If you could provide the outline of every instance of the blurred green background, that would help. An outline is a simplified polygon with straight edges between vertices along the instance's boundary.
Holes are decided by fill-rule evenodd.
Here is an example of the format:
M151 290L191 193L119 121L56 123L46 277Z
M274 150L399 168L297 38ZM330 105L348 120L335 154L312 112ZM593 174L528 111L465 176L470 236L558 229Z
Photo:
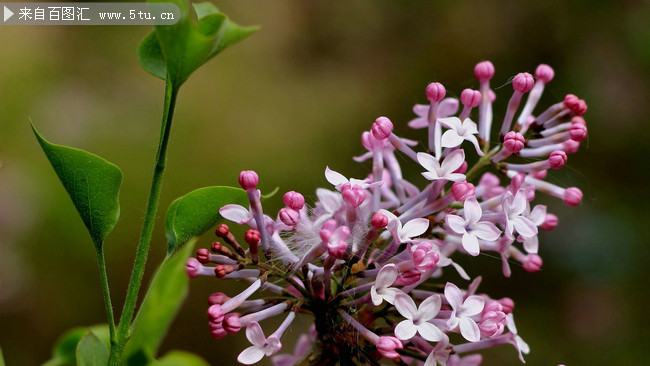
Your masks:
M547 87L542 104L549 105L571 92L587 100L589 137L553 181L566 186L579 186L585 194L581 206L570 209L558 200L537 195L560 219L560 226L541 237L542 272L532 275L515 266L512 279L502 278L499 260L486 255L464 261L468 273L485 277L481 289L495 297L510 296L515 300L519 333L531 346L528 365L629 365L646 363L650 331L647 310L650 271L647 247L650 197L648 193L650 89L650 3L646 1L487 0L479 1L356 1L222 0L215 4L240 24L261 24L262 30L199 69L181 89L170 147L168 168L145 282L163 257L166 247L162 219L171 200L196 188L211 185L236 185L239 170L256 169L263 189L300 190L312 201L316 187L328 185L323 175L326 164L348 176L362 177L371 167L354 163L350 158L363 152L359 136L381 114L394 120L397 133L423 140L425 134L408 131L405 123L412 118L411 105L425 101L424 88L430 81L439 81L456 97L466 87L478 88L472 72L475 63L488 58L495 64L496 121L502 117L512 90L508 80L519 71L533 72L540 61L554 66L556 77ZM114 305L120 313L142 220L159 129L164 82L150 76L138 65L134 49L152 27L4 27L0 27L0 326L0 343L9 365L35 365L47 360L56 337L70 327L106 321L93 248L86 230L29 129L29 116L50 141L92 151L123 168L122 217L105 245ZM242 333L216 342L210 336L204 315L209 293L226 289L226 283L204 277L192 281L190 295L162 348L194 351L214 363L231 364L247 343ZM514 348L503 346L485 353L487 365L519 365ZM299 324L284 342L286 351L292 350ZM265 208L275 213L282 202L279 194Z

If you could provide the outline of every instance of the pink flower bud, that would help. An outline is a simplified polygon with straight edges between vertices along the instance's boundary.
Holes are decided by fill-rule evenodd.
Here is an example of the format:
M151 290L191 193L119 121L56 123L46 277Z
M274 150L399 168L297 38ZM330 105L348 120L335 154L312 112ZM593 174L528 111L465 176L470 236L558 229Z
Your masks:
M509 186L510 190L514 195L519 190L524 182L526 175L525 173L518 173L511 179L510 188Z
M498 301L492 300L488 300L485 304L482 314L485 314L489 312L501 312L503 311L503 307Z
M523 135L517 132L511 131L505 135L503 145L510 153L515 154L519 153L523 148L525 144L525 139Z
M544 83L547 83L551 81L554 77L554 70L549 66L545 64L540 64L537 68L535 72L535 77L539 80Z
M549 157L549 162L551 170L552 169L558 169L562 168L565 164L567 160L567 155L564 151L558 150L552 152Z
M496 95L493 90L490 89L488 93L489 98L491 103L493 103L496 99Z
M579 142L570 139L570 140L565 141L562 145L564 151L568 154L572 154L578 151L580 144Z
M377 118L372 127L371 132L373 137L378 140L384 140L388 138L391 134L393 130L393 124L386 116Z
M216 277L221 278L225 277L226 275L235 271L238 269L238 265L221 264L217 264L214 268L214 272L216 276Z
M421 272L417 270L412 269L402 273L399 276L393 284L393 286L408 286L415 283L420 280L421 276Z
M194 278L199 276L203 267L201 263L195 258L188 258L186 262L185 269L187 274L190 278Z
M480 331L484 336L488 337L492 337L497 336L503 333L506 325L506 313L499 311L490 311L484 313L478 325Z
M453 172L456 173L465 174L467 172L468 166L467 162L465 161L464 160L460 167L456 170Z
M519 73L514 77L513 82L513 89L521 93L525 93L529 91L533 88L534 83L534 79L532 75L528 73Z
M300 219L300 215L299 212L293 209L284 207L286 208L284 208L280 209L279 213L279 217L280 219L285 225L290 226L295 226L299 223Z
M207 311L208 319L209 319L211 323L221 323L225 317L225 313L222 308L221 305L216 304L210 306Z
M342 198L346 203L352 207L357 207L361 205L364 201L366 197L366 193L363 188L357 185L352 186L347 182L341 189Z
M558 224L558 218L556 215L548 213L545 218L544 222L543 223L540 227L545 230L551 230L555 228Z
M214 293L209 296L208 301L210 305L224 305L222 304L229 300L229 297L225 294L221 292L216 292L218 293Z
M258 177L257 173L251 170L245 170L240 173L239 178L239 183L241 187L245 190L248 190L255 189L258 183L259 178Z
M574 207L578 205L581 201L583 197L583 194L580 189L579 189L575 187L570 187L565 190L564 199L564 201L567 206Z
M220 339L224 338L227 334L227 333L220 323L219 326L216 326L212 327L211 325L211 334L214 339Z
M224 246L219 242L213 242L211 245L211 252L231 257L233 256L232 252L226 247Z
M525 259L523 263L523 266L526 271L533 273L539 271L542 265L542 259L539 255L535 254L528 254Z
M493 64L489 61L484 61L477 64L474 69L474 74L476 78L479 82L487 81L491 79L494 75L495 71Z
M547 170L542 170L540 171L536 171L531 173L530 175L534 178L541 180L545 179L547 175Z
M362 144L366 150L370 151L373 150L374 145L373 142L374 138L371 133L372 132L366 131L365 130L362 134L361 140Z
M572 113L578 116L581 116L585 114L587 110L587 106L585 101L580 99L576 96L572 94L568 94L564 99L564 103L565 107L569 109Z
M446 94L446 90L442 84L437 82L434 82L429 84L426 89L426 96L429 101L434 102L438 102L444 98Z
M218 237L223 238L227 236L229 232L229 227L225 224L220 224L215 231L215 235Z
M586 125L579 123L572 123L569 132L571 140L577 141L580 142L582 141L586 138L587 134L587 129Z
M234 334L238 332L242 327L242 326L239 319L239 314L235 313L232 313L225 315L222 326L225 331L230 334Z
M254 229L250 229L246 231L245 236L245 240L250 246L258 244L260 240L261 236L260 232Z
M466 106L470 108L472 108L476 107L480 104L481 100L481 94L479 91L470 89L468 88L469 89L464 89L461 94L461 103Z
M203 264L208 263L209 261L209 256L210 254L208 250L204 248L202 248L197 250L197 255L196 257L199 262Z
M388 218L384 215L380 213L376 213L372 216L371 220L371 224L374 228L379 229L386 227L388 223Z
M505 297L497 301L502 305L503 309L502 311L507 314L511 313L513 310L515 306L515 304L513 300L507 297Z
M303 208L305 203L305 201L303 195L294 191L288 191L283 197L283 201L286 206L290 208L295 210L299 210Z
M338 242L328 243L327 246L328 254L338 259L342 259L345 256L347 248L347 243L344 241L340 241Z
M475 188L473 184L468 182L454 182L451 188L451 192L455 200L459 202L464 202L467 198L475 195Z
M388 358L395 359L399 357L399 354L394 349L403 349L403 345L397 338L388 336L381 336L377 342L376 347L381 356Z
M586 122L585 122L584 118L583 118L579 116L576 116L572 118L571 121L572 124L581 124L586 126Z
M413 254L413 260L414 264L419 271L424 272L433 269L439 260L439 254L434 252L429 253L426 247L422 248L418 247L417 249L413 251L412 256Z
M479 182L480 187L481 186L492 187L500 185L500 181L498 177L497 176L493 174L488 172L488 173L483 174Z

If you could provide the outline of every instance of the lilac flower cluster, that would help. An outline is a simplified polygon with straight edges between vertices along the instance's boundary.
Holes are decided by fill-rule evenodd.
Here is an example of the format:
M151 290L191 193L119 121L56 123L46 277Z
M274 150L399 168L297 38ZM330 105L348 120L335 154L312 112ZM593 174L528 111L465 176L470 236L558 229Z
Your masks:
M504 276L511 276L510 262L520 262L526 271L537 272L543 263L538 253L538 229L552 230L559 220L542 205L532 205L537 190L562 199L569 206L577 206L583 197L578 188L562 188L544 180L548 169L561 169L586 137L585 102L572 94L538 114L533 114L546 84L554 78L552 67L540 64L534 75L520 72L512 81L513 91L495 144L490 141L495 95L489 85L495 67L487 60L476 65L474 72L480 84L479 90L464 89L459 99L445 98L446 90L440 83L432 83L425 89L429 105L415 105L416 118L408 123L412 129L427 128L427 152L413 151L419 143L395 136L391 120L381 116L361 138L367 151L355 161L372 160L372 172L366 179L350 179L326 167L325 176L335 189L317 189L314 207L308 208L302 195L292 191L283 195L284 205L275 219L263 214L256 172L242 171L238 181L249 194L250 208L229 204L219 209L223 218L250 227L244 237L249 249L242 247L226 225L220 225L215 232L222 239L187 261L186 270L190 277L205 275L251 282L245 290L232 298L220 292L209 297L208 319L214 339L246 329L246 336L252 345L241 352L237 361L250 365L281 351L281 337L298 313L315 317L311 333L301 337L295 353L274 356L274 365L306 364L335 364L344 360L357 364L375 364L382 358L399 359L406 364L425 361L425 365L478 365L481 361L480 350L503 344L513 344L521 359L530 349L517 333L513 317L514 302L508 298L496 299L476 292L481 278L477 277L464 289L454 283L435 281L450 267L465 281L471 278L452 258L456 253L476 256L483 252L494 252L501 258ZM419 165L426 183L422 189L403 178L398 152ZM259 324L265 319L286 314L283 323L268 337ZM468 141L468 154L479 155L470 169L462 145ZM516 120L515 115L525 94L528 98ZM478 106L478 124L469 118ZM265 293L265 297L253 299L255 293ZM464 107L456 118L460 103Z

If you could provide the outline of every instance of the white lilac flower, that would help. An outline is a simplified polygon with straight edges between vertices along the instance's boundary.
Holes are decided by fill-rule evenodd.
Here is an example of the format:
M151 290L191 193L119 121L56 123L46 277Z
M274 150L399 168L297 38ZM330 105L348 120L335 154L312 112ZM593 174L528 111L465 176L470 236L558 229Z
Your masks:
M400 290L390 286L395 282L400 272L394 264L387 264L378 273L374 284L371 288L371 297L372 303L376 306L380 305L384 300L389 303L393 304L395 296L400 292Z
M492 223L488 221L480 221L482 214L481 208L475 196L471 196L465 200L463 208L464 217L449 214L445 218L447 223L453 232L462 235L462 243L463 247L469 254L474 256L478 255L480 251L479 242L478 238L489 241L496 241L502 232Z
M412 219L402 226L401 220L391 212L383 209L378 211L389 219L387 228L392 235L394 239L402 243L410 242L416 237L423 234L427 229L429 225L429 219L421 218Z
M441 298L438 294L427 297L417 308L415 303L411 297L403 293L398 293L394 299L394 304L397 310L405 319L396 326L395 331L396 337L402 340L408 340L414 337L418 333L426 340L432 342L437 342L441 340L443 336L442 331L436 326L428 321L435 318L439 312L441 307Z
M430 104L415 106L417 118L408 125L428 130L420 143L397 136L403 127L381 116L361 136L361 145L368 151L356 161L371 160L371 169L358 174L367 179L350 179L326 167L325 177L336 189L317 188L314 203L304 204L312 197L289 190L283 197L284 207L269 216L263 212L257 172L241 171L238 182L248 195L249 207L229 204L220 209L221 217L248 227L240 242L227 225L219 225L214 233L219 240L198 249L195 258L187 258L185 269L189 277L205 276L248 283L247 288L231 297L220 292L209 296L208 323L211 336L217 340L245 329L251 345L238 355L239 363L252 364L280 352L282 335L298 313L313 320L311 336L302 336L293 355L279 355L272 360L278 366L284 366L306 359L321 364L337 364L339 355L347 355L349 363L364 364L368 355L409 362L407 354L416 353L429 366L475 366L481 362L480 350L511 342L522 355L530 348L517 334L512 315L514 303L507 299L495 300L484 294L475 295L481 276L473 266L469 274L457 263L459 256L483 253L501 258L503 275L509 277L521 271L538 272L543 262L538 253L538 227L550 230L557 225L557 217L532 202L539 191L561 199L569 206L578 206L583 196L578 187L563 188L545 181L547 168L562 168L568 154L576 153L588 130L583 117L587 104L572 94L545 110L535 110L545 85L554 77L551 67L540 65L534 76L522 72L513 79L513 92L507 110L496 114L504 117L498 135L491 135L495 94L490 85L495 67L488 61L477 64L474 70L480 90L465 89L460 95L463 110L457 115L459 100L445 97L447 91L440 82L429 83L424 93ZM267 338L259 323L285 315L285 321ZM462 291L456 284L438 279L442 276L473 281ZM479 156L475 166L465 161L465 149L476 150ZM425 179L408 180L402 172L422 169ZM540 159L535 163L518 165L511 156ZM514 117L525 94L530 93L519 118ZM509 262L519 262L522 266L510 268ZM523 242L523 252L514 242Z
M460 173L455 173L462 165L465 160L465 154L463 150L455 150L446 157L441 164L435 157L426 153L418 153L417 156L418 162L428 171L421 174L428 180L446 180L455 182L465 180L465 175Z
M478 134L477 125L471 120L467 118L462 121L456 117L450 117L446 118L442 118L437 121L449 129L443 133L441 141L442 147L453 148L460 146L463 141L468 141L473 144L478 155L483 157L483 153L481 150L477 139L475 135Z
M505 234L511 238L515 229L523 238L530 238L537 235L538 231L537 226L529 219L524 216L523 215L527 207L528 203L524 189L519 189L514 197L511 192L505 192L502 203L503 210L505 215L506 223Z
M461 335L470 342L475 342L480 340L480 331L476 322L472 317L480 314L483 309L485 302L484 298L476 295L469 296L463 301L463 295L459 288L452 283L448 282L445 287L444 291L445 297L452 308L452 313L447 323L448 327L451 329L459 328Z

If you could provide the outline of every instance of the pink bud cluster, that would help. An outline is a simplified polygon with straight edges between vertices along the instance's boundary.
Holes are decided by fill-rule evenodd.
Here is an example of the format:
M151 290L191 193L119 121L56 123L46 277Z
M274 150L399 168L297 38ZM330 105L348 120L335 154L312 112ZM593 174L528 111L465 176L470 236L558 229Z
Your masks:
M497 137L492 141L493 103L496 97L489 84L496 72L490 61L481 62L473 69L480 88L463 90L459 99L446 97L446 88L440 83L429 84L424 92L429 103L414 106L416 118L407 123L412 129L427 128L427 151L415 152L416 142L397 137L394 124L386 117L379 117L361 139L367 151L355 161L372 160L372 171L363 179L349 178L327 167L324 175L334 189L318 188L316 202L309 208L302 194L290 190L283 197L284 206L274 218L263 214L258 174L243 170L238 181L248 195L251 206L225 205L219 212L226 219L249 228L243 237L249 248L241 246L226 224L218 227L215 234L221 239L188 260L186 268L189 277L208 276L245 281L251 284L234 298L218 292L209 297L208 320L212 336L217 339L244 329L252 345L239 355L238 362L250 365L279 352L282 346L280 339L297 314L313 314L315 331L302 338L295 354L276 355L275 365L288 365L303 358L310 342L320 349L312 354L317 364L335 364L338 357L349 357L355 364L376 363L382 358L425 361L425 365L446 364L480 364L480 350L507 343L515 346L522 361L529 348L517 332L513 316L514 303L510 298L495 299L477 292L480 276L465 286L437 280L443 272L451 272L447 277L457 277L456 282L472 280L468 272L453 260L459 255L476 256L489 251L501 258L504 276L512 276L510 262L519 262L525 271L536 272L542 267L538 238L539 229L552 230L559 220L542 205L532 204L538 191L561 199L569 206L579 205L583 193L576 187L563 188L545 180L550 170L561 169L586 137L586 103L573 94L535 115L542 91L555 75L552 68L541 64L533 75L521 72L512 79L513 90ZM286 317L277 330L267 337L258 323L286 313ZM400 164L409 160L419 168L424 178L406 180ZM476 153L478 162L469 167L466 157Z

